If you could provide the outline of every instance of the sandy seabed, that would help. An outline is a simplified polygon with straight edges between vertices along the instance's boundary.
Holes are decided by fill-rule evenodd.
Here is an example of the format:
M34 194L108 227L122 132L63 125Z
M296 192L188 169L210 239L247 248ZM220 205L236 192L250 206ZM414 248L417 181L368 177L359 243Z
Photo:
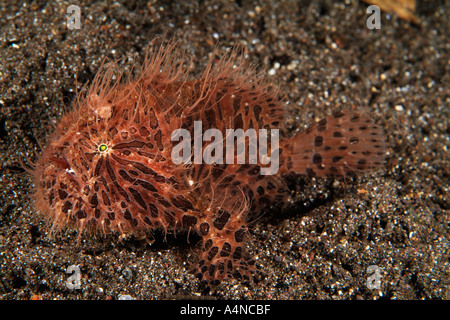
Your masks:
M81 27L73 30L67 29L67 9L71 2L62 0L54 3L4 1L0 6L0 198L0 299L7 299L173 299L202 297L225 299L449 299L449 112L449 7L439 0L417 5L419 23L415 24L399 19L395 14L381 13L381 29L367 29L367 4L359 1L245 1L223 2L146 1L88 2L80 3ZM116 60L126 72L142 61L145 48L158 35L176 39L192 58L192 73L202 70L215 47L220 54L236 44L241 45L248 60L278 85L289 106L292 115L286 125L293 130L301 129L339 108L365 108L383 128L387 136L388 154L385 167L376 173L351 180L294 179L290 182L291 200L287 210L271 208L254 224L249 252L259 253L256 265L259 271L248 281L229 280L213 288L203 288L190 272L189 261L193 261L196 238L181 234L166 237L160 232L147 239L132 237L120 240L118 234L100 238L84 237L77 246L77 231L69 231L50 239L42 217L36 213L29 196L32 185L21 166L21 161L35 161L40 153L39 144L44 141L84 83L92 79L105 58ZM67 269L72 265L80 266L80 289L69 289Z

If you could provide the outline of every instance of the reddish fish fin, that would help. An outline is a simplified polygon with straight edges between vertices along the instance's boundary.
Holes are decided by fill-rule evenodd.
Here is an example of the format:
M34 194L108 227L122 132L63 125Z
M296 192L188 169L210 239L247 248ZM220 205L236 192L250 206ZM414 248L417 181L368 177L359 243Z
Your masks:
M385 139L381 130L368 115L362 113L337 111L330 116L314 124L304 132L300 133L289 140L291 156L286 164L288 171L315 177L336 176L344 176L362 173L379 168L383 165L386 151Z

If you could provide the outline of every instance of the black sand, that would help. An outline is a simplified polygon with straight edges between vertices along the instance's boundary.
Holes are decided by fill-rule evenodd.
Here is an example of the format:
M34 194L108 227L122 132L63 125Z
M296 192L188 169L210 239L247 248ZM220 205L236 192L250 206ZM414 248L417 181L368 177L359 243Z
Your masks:
M117 299L126 295L138 299L171 299L199 297L229 299L449 299L449 97L449 7L437 0L418 5L419 24L415 25L383 12L380 31L366 28L367 4L357 1L297 1L237 1L225 4L220 1L201 1L200 5L166 1L88 3L81 5L81 30L69 30L66 26L66 11L71 1L57 3L4 1L0 6L0 284L0 299ZM104 58L119 59L125 69L142 61L144 49L155 36L163 34L176 38L192 57L192 71L200 71L217 43L219 53L236 44L241 44L249 59L279 85L295 115L288 125L300 129L330 113L335 107L364 106L385 130L388 141L388 158L385 168L374 174L348 181L299 179L291 181L292 200L288 210L271 209L255 222L250 250L258 253L257 267L261 272L249 281L227 281L212 289L202 288L189 270L188 261L193 261L196 238L180 234L176 238L158 233L147 241L133 236L120 241L117 235L99 239L85 238L76 246L77 233L72 230L53 239L49 238L41 216L37 215L29 198L31 183L21 168L21 161L35 161L40 151L39 142L44 140L75 96L75 89L93 78ZM67 288L67 267L79 264L82 276L79 291ZM380 288L373 288L373 272L366 272L372 265L380 271Z

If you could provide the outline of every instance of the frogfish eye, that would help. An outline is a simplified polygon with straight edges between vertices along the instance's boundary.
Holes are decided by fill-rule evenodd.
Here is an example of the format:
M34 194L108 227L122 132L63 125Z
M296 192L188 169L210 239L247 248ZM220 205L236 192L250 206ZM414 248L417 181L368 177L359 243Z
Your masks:
M105 144L103 144L99 145L99 148L98 148L100 152L105 152L108 148L109 147Z

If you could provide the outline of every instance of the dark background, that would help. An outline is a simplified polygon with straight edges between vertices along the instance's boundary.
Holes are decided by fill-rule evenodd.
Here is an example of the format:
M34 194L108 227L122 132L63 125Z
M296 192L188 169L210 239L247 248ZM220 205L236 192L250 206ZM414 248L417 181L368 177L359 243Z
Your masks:
M59 2L29 2L1 1L0 11L0 299L117 299L124 295L139 299L221 298L254 299L449 299L449 126L449 7L442 1L419 1L416 12L420 22L415 24L400 19L394 14L381 13L381 30L371 30L366 27L366 3L358 1L154 1ZM203 288L189 271L188 262L193 260L196 238L181 234L166 237L157 232L146 240L132 236L120 241L118 234L103 238L86 237L76 246L77 232L69 230L53 239L49 238L42 217L36 213L30 200L31 182L20 163L35 161L46 138L85 82L91 81L105 57L118 62L125 71L142 62L145 49L156 35L176 39L192 58L191 68L194 75L202 70L215 46L220 54L236 44L241 45L247 59L279 86L293 115L286 125L298 130L341 107L361 106L373 115L387 134L388 156L385 168L374 174L346 181L299 179L290 182L292 196L288 210L271 209L254 224L249 251L258 254L257 266L260 272L249 281L227 281L211 289ZM67 6L78 4L81 10L81 30L69 30L66 25ZM66 269L71 265L79 265L82 273L81 290L68 290ZM380 289L369 289L367 267L377 265L381 273Z

